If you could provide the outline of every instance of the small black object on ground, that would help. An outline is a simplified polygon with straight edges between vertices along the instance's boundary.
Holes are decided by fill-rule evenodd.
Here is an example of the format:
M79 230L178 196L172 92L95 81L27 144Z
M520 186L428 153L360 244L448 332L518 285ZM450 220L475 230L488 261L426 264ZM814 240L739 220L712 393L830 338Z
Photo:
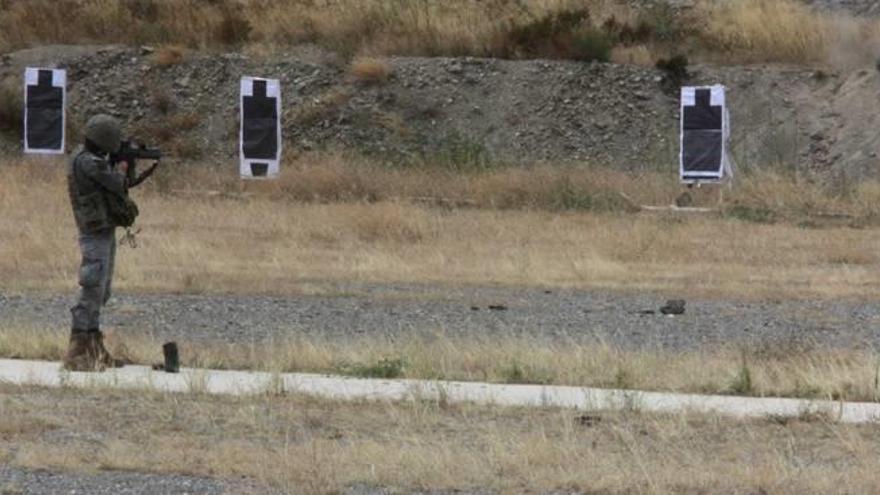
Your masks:
M686 301L682 299L676 299L674 300L668 300L665 305L660 308L660 312L665 315L680 315L685 313L685 309Z
M163 346L164 363L154 364L152 368L158 371L163 371L170 373L178 373L180 368L179 355L177 344L174 342L166 342Z
M500 311L504 311L508 309L507 306L499 304L495 304L497 305L489 305L488 308L489 310Z

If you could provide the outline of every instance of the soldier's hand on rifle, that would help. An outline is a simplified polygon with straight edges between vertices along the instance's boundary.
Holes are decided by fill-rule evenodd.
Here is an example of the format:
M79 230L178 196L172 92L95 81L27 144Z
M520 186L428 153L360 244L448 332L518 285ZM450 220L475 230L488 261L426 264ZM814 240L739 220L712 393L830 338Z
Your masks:
M117 171L122 174L127 174L127 173L129 166L128 162L122 161L117 164Z

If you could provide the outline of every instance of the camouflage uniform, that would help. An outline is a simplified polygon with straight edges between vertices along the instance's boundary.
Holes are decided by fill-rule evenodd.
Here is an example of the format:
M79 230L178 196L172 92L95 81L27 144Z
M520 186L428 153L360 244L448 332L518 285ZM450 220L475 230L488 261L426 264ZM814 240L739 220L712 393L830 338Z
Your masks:
M72 318L70 342L63 364L66 369L73 371L98 371L110 366L121 366L122 362L113 358L103 345L103 335L100 330L100 309L110 298L116 248L115 231L116 225L112 219L108 205L113 196L127 197L127 180L125 175L116 171L110 166L107 157L110 153L118 151L120 146L120 125L114 118L104 115L97 115L89 120L86 126L86 144L76 150L68 167L67 180L69 197L79 234L79 245L82 257L79 273L80 292L76 305L71 308Z
M107 207L106 194L127 195L124 175L112 170L105 158L81 148L70 163L68 171L68 184L71 203L79 232L79 243L82 259L79 275L80 294L77 303L72 309L72 333L96 331L100 328L100 308L110 299L116 248L115 227L110 218Z

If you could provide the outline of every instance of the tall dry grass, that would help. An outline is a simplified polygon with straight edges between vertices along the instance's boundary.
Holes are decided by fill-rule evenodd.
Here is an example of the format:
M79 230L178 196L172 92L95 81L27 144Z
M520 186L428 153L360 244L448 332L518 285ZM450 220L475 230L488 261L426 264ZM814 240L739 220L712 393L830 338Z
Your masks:
M705 394L727 394L877 402L880 398L878 379L879 356L875 350L824 350L800 341L781 341L761 347L732 346L693 351L634 350L559 336L552 340L517 335L453 337L425 328L408 337L386 337L375 335L345 339L323 338L290 331L272 341L247 344L205 340L178 342L183 366L197 368L261 370L271 372L303 372L337 374L369 377L541 384ZM67 348L66 334L26 324L0 323L0 358L60 360ZM145 365L163 362L160 340L129 332L123 337L105 328L107 346L114 355Z
M286 168L283 181L242 184L232 173L161 171L150 188L134 193L141 206L139 249L120 252L117 285L121 290L289 293L313 281L407 282L557 286L631 290L650 290L751 297L874 296L880 283L876 231L872 224L878 216L877 186L863 184L847 198L833 197L807 185L780 180L770 193L771 177L744 183L727 201L735 205L728 213L687 217L630 212L630 205L665 197L667 204L675 196L673 180L582 169L520 168L470 173L391 169L375 165L359 168L331 159L322 166L315 164ZM74 228L66 194L61 162L32 162L0 165L0 287L9 290L73 288L78 260ZM828 209L852 215L849 226L825 227L809 213Z
M727 55L733 61L747 62L830 63L836 65L871 61L874 50L880 42L880 21L865 19L856 19L845 15L819 12L796 0L744 0L724 1L704 1L700 6L700 15L708 21L707 28L700 33L700 38L710 46Z
M194 0L5 0L0 11L0 51L48 43L138 43L181 44L194 48L221 48L251 43L266 47L313 43L346 55L493 56L511 58L605 58L609 47L615 48L611 55L615 61L652 65L658 58L684 50L692 59L739 63L743 62L834 63L844 55L848 63L865 62L880 39L880 22L812 10L796 0L701 0L693 8L678 11L611 0L526 0L522 1L430 0L401 1L397 0L232 0L200 1ZM553 20L568 13L586 13L584 20L565 32Z
M442 400L405 403L324 401L300 396L275 396L235 398L187 394L128 393L109 390L53 390L0 386L4 417L0 425L0 462L17 467L88 474L97 471L123 471L197 475L230 479L230 489L248 491L315 494L344 492L354 486L406 491L489 491L501 493L583 492L588 493L877 493L878 456L877 426L838 425L819 415L788 420L772 418L750 421L732 421L716 416L601 413L582 414L569 410L517 409L446 404Z

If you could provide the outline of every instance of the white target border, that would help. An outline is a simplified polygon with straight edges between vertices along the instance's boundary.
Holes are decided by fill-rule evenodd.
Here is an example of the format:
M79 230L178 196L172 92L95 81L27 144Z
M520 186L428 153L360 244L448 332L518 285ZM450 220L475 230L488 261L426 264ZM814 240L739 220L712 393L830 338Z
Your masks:
M681 88L679 123L679 177L681 183L686 184L720 182L733 177L733 168L729 153L730 131L730 116L726 99L727 88L722 84L707 86L685 86ZM691 172L685 173L684 166L684 106L694 106L696 102L695 92L702 89L710 89L710 104L722 106L722 145L721 166L717 172Z
M23 97L23 139L24 153L29 154L64 154L66 147L67 91L67 75L65 69L49 68L41 68L27 67L24 74ZM59 149L33 148L29 146L27 133L29 114L27 104L27 87L38 84L39 71L48 70L52 71L53 87L60 87L62 90L62 128L61 145Z
M260 77L242 76L240 83L239 108L239 139L240 173L241 179L257 180L276 179L280 172L280 159L282 152L282 120L281 87L279 79L264 78ZM277 127L277 147L275 159L250 159L245 157L243 148L244 142L243 136L244 132L244 96L253 96L253 85L254 81L265 81L267 97L274 97L276 101ZM251 163L268 163L267 175L263 177L254 177L251 172Z

